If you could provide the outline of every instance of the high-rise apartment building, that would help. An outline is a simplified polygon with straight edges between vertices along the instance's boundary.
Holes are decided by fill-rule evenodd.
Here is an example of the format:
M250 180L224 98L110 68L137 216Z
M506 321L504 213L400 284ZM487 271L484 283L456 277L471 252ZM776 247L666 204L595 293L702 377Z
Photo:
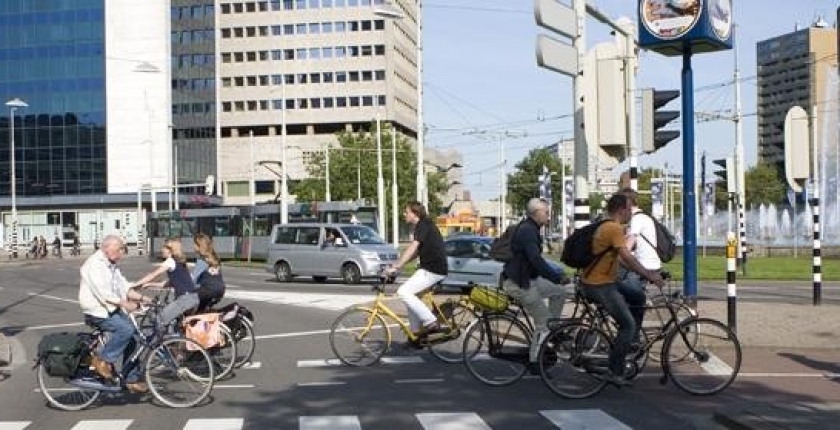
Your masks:
M288 178L294 180L306 177L305 162L314 152L323 151L331 144L335 147L337 132L369 130L375 118L393 123L398 131L414 140L417 129L417 6L418 2L406 0L385 5L383 0L303 0L229 1L221 0L217 16L218 29L219 171L221 191L227 205L247 203L252 196L250 182L254 178L254 191L262 200L276 195L280 187L276 164L272 170L256 165L262 161L276 162L286 158ZM403 17L395 19L382 16L375 11L384 7L396 7Z
M814 26L762 41L757 44L757 72L758 162L776 165L778 172L784 172L784 123L787 112L791 107L798 105L810 113L812 106L816 106L818 114L827 101L835 99L838 95L829 93L830 73L836 73L837 59L837 29L815 24ZM810 151L807 141L801 143L803 151Z

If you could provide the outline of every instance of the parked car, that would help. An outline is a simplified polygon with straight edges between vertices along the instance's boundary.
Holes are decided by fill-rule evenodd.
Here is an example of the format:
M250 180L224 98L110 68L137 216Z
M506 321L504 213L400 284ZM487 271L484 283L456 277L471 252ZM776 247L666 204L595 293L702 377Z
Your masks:
M494 238L483 236L471 235L451 237L445 240L445 251L447 256L448 270L449 274L444 282L447 286L470 285L468 284L500 285L500 277L504 264L489 257L489 251ZM547 261L562 271L562 265L551 260Z

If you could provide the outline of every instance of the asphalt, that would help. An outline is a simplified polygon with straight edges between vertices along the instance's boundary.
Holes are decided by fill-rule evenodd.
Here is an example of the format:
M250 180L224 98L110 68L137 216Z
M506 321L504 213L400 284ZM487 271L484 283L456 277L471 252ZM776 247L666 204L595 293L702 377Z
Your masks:
M840 369L840 307L836 299L827 304L825 299L822 305L816 307L806 300L798 300L793 303L782 301L740 302L736 306L736 330L743 348L822 350L828 350L837 361L833 367ZM822 430L836 427L840 421L840 402L789 401L767 400L753 398L722 405L713 412L714 427L737 430ZM728 308L726 300L706 300L698 299L698 310L701 316L728 321ZM6 259L5 252L0 252L0 264L16 264L15 260ZM755 281L740 281L752 285L762 284ZM4 368L0 367L0 381L2 381ZM80 257L69 257L80 259L86 257L86 252ZM0 345L1 352L8 345Z

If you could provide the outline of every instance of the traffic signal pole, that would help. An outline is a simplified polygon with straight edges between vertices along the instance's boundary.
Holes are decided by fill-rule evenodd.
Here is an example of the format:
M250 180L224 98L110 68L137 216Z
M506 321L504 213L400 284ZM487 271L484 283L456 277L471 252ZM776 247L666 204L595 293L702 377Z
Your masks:
M684 271L684 293L691 307L696 307L697 285L697 247L695 167L695 159L693 89L693 71L691 66L692 48L691 43L686 43L683 52L683 66L681 75L683 146L683 219L684 230L683 241Z

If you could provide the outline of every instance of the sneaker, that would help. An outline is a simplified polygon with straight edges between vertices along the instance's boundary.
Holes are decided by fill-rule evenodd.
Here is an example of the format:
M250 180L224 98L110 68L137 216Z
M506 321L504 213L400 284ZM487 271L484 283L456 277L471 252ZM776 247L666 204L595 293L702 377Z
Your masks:
M96 355L92 355L91 360L91 365L96 373L100 376L104 378L109 379L113 378L113 371L110 363Z
M418 338L422 338L430 335L437 334L445 332L445 330L436 322L431 323L431 324L421 327L415 334Z
M147 393L149 389L146 383L139 381L131 382L126 383L126 388L132 393L138 394L142 394Z

